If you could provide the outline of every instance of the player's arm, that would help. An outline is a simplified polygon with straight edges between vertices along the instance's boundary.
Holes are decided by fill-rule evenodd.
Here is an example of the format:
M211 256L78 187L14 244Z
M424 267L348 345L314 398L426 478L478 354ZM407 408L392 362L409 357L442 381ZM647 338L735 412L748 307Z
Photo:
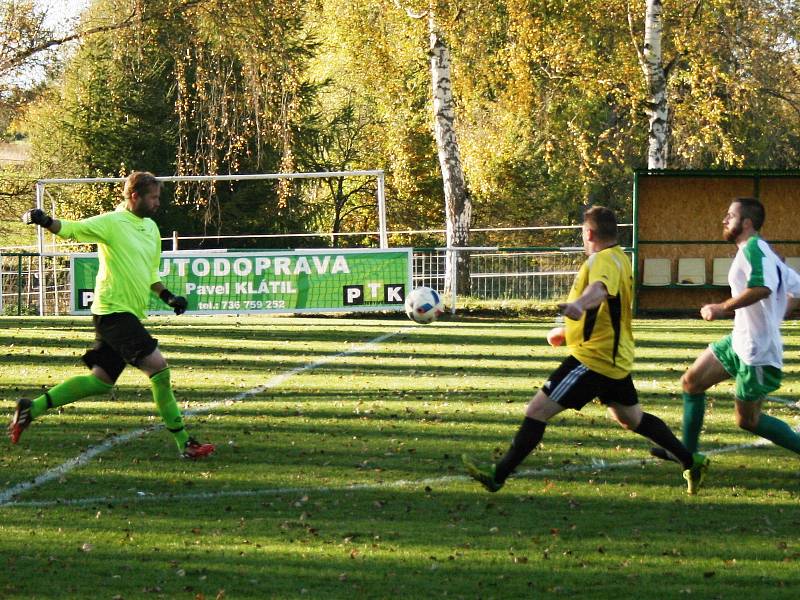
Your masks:
M173 309L176 315L180 315L184 313L188 307L188 303L185 297L175 295L171 292L159 281L150 285L150 288L162 301Z
M573 301L568 303L562 303L558 305L563 315L574 320L579 320L585 311L598 307L604 301L608 298L608 292L605 284L601 281L595 281L585 288L580 297Z
M114 226L113 219L113 213L107 213L76 221L55 219L48 215L40 209L32 209L22 215L22 221L27 224L35 224L47 229L60 237L86 243L105 243L113 231Z
M702 318L709 321L732 315L737 309L749 306L767 297L772 293L770 288L761 286L746 288L742 293L735 297L730 298L721 303L704 305L700 311Z
M787 296L787 304L785 312L783 316L784 320L789 318L792 314L800 305L800 275L793 269L784 264L784 277Z
M788 319L792 314L800 305L800 297L795 297L789 296L787 299L787 305L786 310L784 314L784 320Z
M21 218L25 224L35 224L48 230L54 234L58 234L61 230L61 222L57 219L55 219L48 215L42 210L37 208L26 211Z

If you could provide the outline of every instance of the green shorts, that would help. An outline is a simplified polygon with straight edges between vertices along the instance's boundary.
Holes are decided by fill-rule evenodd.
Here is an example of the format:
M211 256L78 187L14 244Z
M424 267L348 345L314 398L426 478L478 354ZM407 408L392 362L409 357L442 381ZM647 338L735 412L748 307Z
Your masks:
M773 366L754 366L748 365L733 351L731 334L708 346L728 373L735 378L735 394L738 399L744 401L758 401L764 399L767 395L780 387L782 376L781 370Z

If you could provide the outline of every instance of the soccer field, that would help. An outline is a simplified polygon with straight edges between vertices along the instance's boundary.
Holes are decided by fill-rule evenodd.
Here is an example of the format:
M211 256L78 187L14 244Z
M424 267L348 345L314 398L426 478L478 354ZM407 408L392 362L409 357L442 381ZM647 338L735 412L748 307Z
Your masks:
M796 598L800 592L800 525L798 457L738 429L734 422L731 384L711 390L702 445L713 463L699 495L688 497L678 465L649 460L647 440L618 427L598 404L557 416L548 427L543 443L499 493L490 495L463 474L459 457L464 451L482 460L505 450L522 418L525 403L566 353L544 343L553 319L502 320L458 318L423 327L398 319L261 317L156 317L147 322L172 367L172 381L192 434L218 445L218 453L201 462L180 460L170 435L160 425L144 374L128 368L111 397L88 398L35 420L16 447L5 440L0 465L0 598L528 598L551 597L622 598ZM71 375L84 373L79 358L94 336L89 318L0 318L0 401L9 420L17 397L31 397ZM730 331L731 321L636 320L637 360L634 376L645 409L660 416L679 434L681 414L679 375L709 342ZM796 426L800 412L793 404L800 396L800 325L785 324L786 381L766 409Z

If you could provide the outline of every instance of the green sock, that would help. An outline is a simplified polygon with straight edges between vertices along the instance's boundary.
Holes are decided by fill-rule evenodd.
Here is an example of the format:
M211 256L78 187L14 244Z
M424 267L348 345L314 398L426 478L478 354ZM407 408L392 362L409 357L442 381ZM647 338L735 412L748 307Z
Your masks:
M31 414L33 418L37 418L48 409L65 405L85 397L107 393L114 387L104 382L92 374L73 377L52 388L45 394L33 399Z
M762 413L756 426L753 432L760 436L769 440L778 445L794 452L800 454L800 437L786 422L766 414Z
M160 415L167 428L173 435L180 451L184 451L184 446L189 437L185 429L181 413L176 401L171 387L170 376L170 369L166 368L150 377L153 397L158 409Z
M682 441L687 450L692 453L698 452L699 441L699 437L704 418L706 396L704 392L697 394L690 394L683 392L683 410Z

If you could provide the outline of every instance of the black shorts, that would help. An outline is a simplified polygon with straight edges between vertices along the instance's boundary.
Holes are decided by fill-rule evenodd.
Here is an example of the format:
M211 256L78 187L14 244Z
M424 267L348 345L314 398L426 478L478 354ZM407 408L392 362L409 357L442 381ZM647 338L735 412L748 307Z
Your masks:
M626 406L635 406L638 402L638 396L630 375L620 379L613 379L591 370L572 356L568 356L550 376L549 380L540 388L549 398L565 408L570 408L578 411L596 397L605 405L614 403Z
M137 366L140 361L154 352L158 345L157 340L150 335L136 316L130 313L113 313L105 315L93 315L93 320L95 331L95 343L92 349L88 350L83 357L84 363L91 369L95 366L101 367L115 382L128 364Z

